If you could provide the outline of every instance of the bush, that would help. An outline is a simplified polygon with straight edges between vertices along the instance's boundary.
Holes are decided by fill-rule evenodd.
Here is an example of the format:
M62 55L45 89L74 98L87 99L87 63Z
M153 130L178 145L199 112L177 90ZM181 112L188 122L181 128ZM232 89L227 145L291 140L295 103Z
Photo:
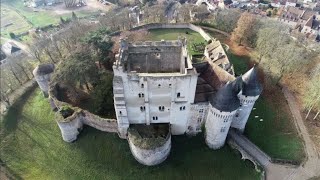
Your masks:
M66 105L64 105L64 107L63 105L59 111L60 114L65 118L69 117L70 116L74 113L74 110L70 107Z
M12 39L15 39L16 37L16 35L12 32L10 32L9 35Z

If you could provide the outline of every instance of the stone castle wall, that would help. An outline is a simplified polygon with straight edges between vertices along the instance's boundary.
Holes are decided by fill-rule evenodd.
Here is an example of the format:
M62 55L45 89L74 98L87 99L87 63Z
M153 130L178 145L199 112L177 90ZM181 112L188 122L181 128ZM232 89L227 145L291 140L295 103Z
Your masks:
M130 30L130 31L134 31L144 29L150 30L153 29L190 29L197 32L207 41L208 41L213 38L212 37L202 29L202 28L192 24L186 23L179 23L175 24L165 23L150 23L152 24L148 24L135 27L131 29ZM112 35L120 35L121 31L118 31L111 34Z
M130 148L131 151L135 159L140 163L145 165L150 166L156 165L162 163L167 158L170 153L171 147L171 133L169 133L167 139L167 141L163 145L153 149L143 149L135 145L130 137L129 135L128 137L128 141Z
M49 94L51 103L53 103L58 110L62 108L64 106L68 106L72 108L75 111L73 115L68 117L64 119L58 118L56 118L59 128L60 128L63 140L67 142L71 142L77 139L77 136L82 128L84 124L105 132L111 132L113 133L118 132L118 125L116 120L114 119L109 119L100 117L91 113L90 112L77 107L73 107L69 104L58 100L57 98L57 94L58 94L56 85L51 85L50 87Z

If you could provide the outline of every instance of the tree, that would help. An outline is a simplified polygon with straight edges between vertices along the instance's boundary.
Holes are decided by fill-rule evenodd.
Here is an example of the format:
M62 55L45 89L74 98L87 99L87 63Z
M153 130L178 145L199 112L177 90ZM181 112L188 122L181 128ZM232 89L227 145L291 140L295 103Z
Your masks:
M193 6L192 11L193 15L194 13L194 18L201 23L203 23L205 19L206 20L207 19L210 13L208 10L206 5L202 4L199 6Z
M92 94L94 101L94 106L95 112L99 114L100 115L106 116L110 116L114 111L113 98L113 90L112 86L113 77L111 73L103 72L100 76L99 82L96 84L98 84L94 89L92 93Z
M289 28L286 26L277 22L275 23L271 21L265 21L262 23L262 27L258 30L256 43L255 46L256 46L255 50L257 50L259 54L259 57L258 62L261 63L264 57L270 58L275 52L278 47L281 47L289 43L290 39L289 32Z
M100 69L102 64L104 65L104 67L111 70L112 68L113 61L112 50L113 43L109 37L107 36L110 32L109 30L104 27L102 27L98 29L98 30L87 33L89 34L85 37L84 41L92 46L92 47L95 57L94 57L99 63Z
M72 11L72 20L74 21L78 20L78 18L76 14L74 14L76 13Z
M86 88L89 92L91 89L89 84L93 85L97 82L98 74L97 66L96 66L95 62L92 57L90 49L88 46L82 45L77 48L67 59L61 62L57 68L57 70L54 74L53 78L53 82L59 82L61 81L69 84L75 87L78 83L79 84L81 88L84 84Z
M306 118L307 119L311 111L313 110L316 112L317 112L314 118L315 120L319 114L320 108L320 82L319 84L320 75L316 75L316 76L311 77L305 92L303 96L303 103L306 110L307 108L308 112Z
M192 8L192 5L188 4L182 4L178 10L177 16L178 20L178 22L189 23L191 21L190 12Z
M227 10L219 11L215 14L213 19L213 23L217 29L219 29L226 32L231 32L236 28L238 20L239 20L240 16L241 15L239 11L234 9L225 9Z
M12 39L15 39L16 37L16 35L12 32L10 32L9 35Z
M239 45L242 45L253 46L254 42L254 40L257 30L258 21L255 17L255 16L249 13L245 12L240 17L238 21L236 29L233 31L231 39L234 41L239 43Z

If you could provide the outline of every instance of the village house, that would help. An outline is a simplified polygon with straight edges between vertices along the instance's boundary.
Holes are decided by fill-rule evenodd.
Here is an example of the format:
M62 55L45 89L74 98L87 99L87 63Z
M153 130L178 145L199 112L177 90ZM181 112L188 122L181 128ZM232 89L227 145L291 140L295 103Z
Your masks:
M289 6L289 7L284 9L281 13L278 20L289 25L293 28L295 29L300 25L304 25L309 19L315 15L316 15L316 12L308 9L302 9L295 7L293 7Z

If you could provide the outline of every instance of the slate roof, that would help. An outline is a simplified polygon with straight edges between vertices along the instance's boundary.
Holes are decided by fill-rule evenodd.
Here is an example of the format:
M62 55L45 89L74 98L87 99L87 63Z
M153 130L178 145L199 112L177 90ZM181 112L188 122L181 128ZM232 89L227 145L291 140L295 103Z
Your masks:
M210 102L212 106L221 111L227 112L231 112L237 109L240 105L240 101L237 95L239 92L237 87L241 81L240 82L237 78L235 81L231 82L229 82L226 84L221 88L218 91L213 97Z
M242 76L242 82L243 80L242 87L242 94L248 96L255 96L260 95L260 94L262 90L262 85L259 83L257 70L255 66L252 68Z

